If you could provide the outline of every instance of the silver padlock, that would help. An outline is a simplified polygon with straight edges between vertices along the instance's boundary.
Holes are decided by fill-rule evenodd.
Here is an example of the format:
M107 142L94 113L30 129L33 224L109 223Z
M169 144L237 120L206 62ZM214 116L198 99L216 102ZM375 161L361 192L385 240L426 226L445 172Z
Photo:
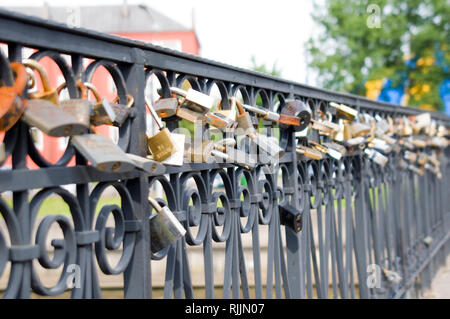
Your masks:
M195 90L190 88L186 91L176 87L170 87L170 92L184 97L181 103L180 107L184 107L192 110L199 113L205 113L210 111L214 104L214 98L208 95Z
M132 160L136 167L137 168L143 171L153 175L161 175L165 173L166 169L164 165L163 165L159 162L142 157L134 154L128 153L126 153L127 157Z
M47 100L41 99L32 99L26 101L26 107L21 119L30 126L33 126L39 129L49 136L58 137L69 136L81 134L86 131L89 127L86 122L83 115L86 111L89 112L89 109L80 109L79 111L82 113L80 117L76 117L62 108Z
M84 134L82 135L72 136L71 141L72 145L90 162L92 166L99 170L108 172L121 173L130 171L134 169L135 163L127 156L125 152L110 139L104 136L95 134Z
M235 164L250 170L254 169L258 163L255 158L248 153L244 152L243 150L234 148L236 141L233 139L225 139L216 143L215 144L215 148L222 152L226 154L225 161ZM228 143L227 140L232 140L233 142Z
M154 199L148 196L148 200L150 204L157 212L150 216L151 249L152 253L156 253L169 246L177 240L185 235L186 231L182 224L178 220L167 206L161 207L159 203Z
M364 148L364 152L368 157L370 159L382 167L383 167L387 164L388 160L388 158L379 152L375 150L370 148L366 148L365 150Z

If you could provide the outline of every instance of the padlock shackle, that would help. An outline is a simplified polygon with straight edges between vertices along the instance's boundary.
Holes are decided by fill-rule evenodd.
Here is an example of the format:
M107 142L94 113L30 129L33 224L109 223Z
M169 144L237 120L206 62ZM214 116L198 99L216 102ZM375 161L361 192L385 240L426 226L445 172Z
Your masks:
M162 208L158 202L153 198L149 196L148 199L149 202L152 207L156 209L154 210L156 210L158 214L159 213L162 211Z
M131 94L127 94L127 102L126 106L129 108L131 108L134 103L134 98ZM119 103L119 97L118 95L115 99L114 97L113 103Z
M240 101L236 99L236 106L238 110L240 116L241 115L245 114L246 111L245 110L243 106Z
M265 116L268 114L268 111L263 110L257 107L248 105L246 104L242 104L243 107L248 111L249 111Z
M80 98L85 99L87 99L88 90L84 83L81 81L77 81L77 86L80 91ZM65 82L64 82L58 86L56 90L58 95L60 94L63 89L67 87L67 83Z
M102 98L95 86L92 83L88 82L83 82L84 85L88 90L86 90L86 98L88 93L87 91L90 90L93 94L97 102L100 103L102 102Z
M163 129L163 125L162 121L159 117L156 112L151 105L150 100L149 102L146 96L145 98L144 96L145 104L150 113L152 117L156 123L160 131L161 130Z
M44 67L37 61L33 59L23 59L22 62L23 65L32 69L38 72L40 76L43 87L44 92L47 92L52 90L52 89L48 75Z
M171 87L169 88L172 94L173 93L179 95L183 97L186 97L187 93L186 91L180 88L175 87Z

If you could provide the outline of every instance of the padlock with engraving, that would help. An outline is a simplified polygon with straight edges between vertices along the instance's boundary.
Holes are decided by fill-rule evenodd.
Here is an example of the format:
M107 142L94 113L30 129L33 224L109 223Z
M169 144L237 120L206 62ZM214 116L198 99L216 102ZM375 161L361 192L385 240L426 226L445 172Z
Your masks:
M220 131L225 132L231 132L236 128L238 123L235 121L228 118L224 115L220 113L214 112L211 113L209 112L205 114L206 122L206 123L219 129Z
M309 144L316 149L324 154L326 154L330 156L330 157L334 159L339 160L342 158L342 154L340 152L333 148L329 148L326 146L313 141L309 141Z
M323 153L318 150L314 148L298 144L296 147L296 152L299 154L311 159L315 160L319 160L323 159Z
M358 111L348 106L343 104L339 104L334 102L330 102L329 105L336 109L336 113L338 118L342 118L350 121L354 121L352 120L357 117L358 113Z
M159 132L150 137L147 138L148 150L153 156L154 160L160 162L168 158L176 152L177 150L175 143L172 138L171 133L168 128L163 127L163 125L160 119L157 115L148 101L146 101L146 105L152 117L157 125Z
M245 111L241 103L236 100L236 105L238 109L238 113L237 117L238 127L242 130L244 134L248 136L252 142L256 144L261 149L270 156L274 159L280 158L284 155L284 151L276 144L265 135L258 134L255 129L252 122L251 117L249 113ZM238 133L240 130L237 130Z
M22 115L27 104L22 100L20 96L24 90L26 86L27 82L27 74L24 66L16 62L12 62L10 65L12 69L16 76L13 86L4 86L0 87L0 132L9 130L20 118Z
M178 220L173 214L171 210L166 206L161 207L161 205L154 199L149 196L148 200L150 204L156 211L156 213L152 214L149 219L150 224L151 244L151 249L152 253L156 253L169 246L177 240L185 235L186 231L182 224Z
M290 204L285 202L283 202L279 204L279 206L280 224L286 226L290 228L297 233L301 231L302 229L302 216L301 211Z
M81 98L59 101L58 107L62 109L76 118L87 127L88 127L90 123L90 119L91 107L90 103L87 99L87 89L83 82L77 81L77 86L80 92L80 96ZM66 82L65 82L58 86L57 90L58 96L62 90L66 87Z
M71 137L71 143L79 153L80 152L84 158L90 162L92 166L99 170L107 172L121 173L130 171L134 169L135 163L127 156L125 152L110 139L104 136L95 134L85 134L81 135L76 135Z
M190 88L186 91L175 87L171 87L170 90L173 93L179 95L183 97L180 107L187 108L199 113L205 113L210 111L214 104L214 98L208 95L195 90Z
M226 159L225 157L226 162L230 162L250 170L254 169L258 163L254 157L251 154L247 153L240 149L234 148L234 144L229 143L225 145L224 140L215 143L215 148L220 151L226 154ZM233 138L234 143L235 142Z
M128 153L126 153L127 157L132 160L136 168L143 171L153 175L161 175L165 173L166 169L164 165L159 162L142 157L134 154Z
M31 59L23 59L22 61L23 65L35 71L37 71L40 77L43 88L43 91L32 92L28 92L28 97L31 99L41 99L46 100L55 104L59 104L58 99L58 94L55 88L51 87L49 78L47 73L42 65L38 61Z
M162 164L172 166L179 166L177 167L183 166L184 160L184 156L185 140L186 136L183 134L175 133L171 132L171 136L173 141L175 144L176 151L170 156L161 162ZM147 155L147 157L146 158L150 160L155 160L154 159L153 155Z
M379 152L375 150L370 148L366 148L365 150L364 148L364 152L368 157L370 159L374 162L382 167L383 167L387 164L388 160L388 158Z

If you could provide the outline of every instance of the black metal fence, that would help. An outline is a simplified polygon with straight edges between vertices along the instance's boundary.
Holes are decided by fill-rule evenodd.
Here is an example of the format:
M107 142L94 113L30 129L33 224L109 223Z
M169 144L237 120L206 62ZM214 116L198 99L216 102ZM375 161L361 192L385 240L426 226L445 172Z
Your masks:
M73 298L102 298L96 265L106 275L123 275L124 298L152 298L151 266L166 260L164 298L196 298L188 256L193 246L199 246L203 257L202 281L206 298L283 298L401 298L428 288L434 275L449 253L450 220L449 199L449 148L443 149L440 155L442 179L428 169L423 176L399 165L397 160L404 152L390 154L388 164L382 168L373 163L362 153L351 154L338 161L331 159L313 161L297 155L295 134L281 129L280 144L286 152L274 170L263 164L251 172L228 163L216 164L189 163L181 167L167 167L164 175L153 176L136 171L115 174L101 172L87 165L85 160L69 146L61 159L55 164L48 163L35 149L27 125L19 121L4 137L7 155L12 155L12 169L0 170L0 195L12 191L12 206L0 196L0 211L7 227L0 234L0 276L6 276L6 265L10 266L8 284L2 295L6 298L29 298L32 292L48 297L63 294L73 265L78 265L81 285L70 290ZM145 156L147 147L144 96L146 82L152 75L156 76L166 96L170 86L179 86L187 80L194 89L207 93L216 85L224 100L239 91L247 104L254 105L258 94L266 108L273 109L275 101L295 97L308 103L314 111L328 108L328 102L344 103L362 112L383 117L418 114L418 110L373 101L357 96L326 91L139 42L50 22L0 10L0 41L8 46L8 57L0 56L1 78L7 85L9 61L22 61L24 48L37 49L32 58L51 57L63 73L71 97L77 97L76 79L86 79L100 66L106 67L113 79L122 103L130 93L134 98L134 115L120 129L119 145L128 152ZM147 198L150 186L160 184L169 207L187 229L187 235L158 255L151 255L148 217L151 211ZM297 233L280 224L278 204L282 198L303 211L303 230ZM37 213L45 198L57 194L70 206L71 218L53 214L38 220ZM43 285L35 269L37 262L46 269L62 268L61 277L55 286L50 288ZM97 216L95 209L105 189L115 187L121 198L120 209L105 205ZM215 281L213 243L224 250L225 260L220 287ZM46 237L52 223L58 223L64 238L51 241L54 251L51 257L45 249ZM262 261L260 238L263 231L268 233L267 257ZM115 250L122 254L117 265L110 265L106 252ZM448 125L449 118L443 114L431 113L438 124ZM251 251L244 253L242 236L251 237ZM40 168L32 171L26 167L28 155ZM113 213L115 228L106 227L104 219ZM60 186L76 183L75 195ZM167 125L172 131L178 124L168 120ZM94 60L86 69L83 63L86 58ZM68 167L68 162L75 156L77 165ZM213 181L218 179L224 185L219 189ZM62 55L70 56L70 67ZM265 122L265 127L272 128L273 122ZM33 230L37 225L39 233L33 236ZM431 152L431 147L426 147L424 152Z

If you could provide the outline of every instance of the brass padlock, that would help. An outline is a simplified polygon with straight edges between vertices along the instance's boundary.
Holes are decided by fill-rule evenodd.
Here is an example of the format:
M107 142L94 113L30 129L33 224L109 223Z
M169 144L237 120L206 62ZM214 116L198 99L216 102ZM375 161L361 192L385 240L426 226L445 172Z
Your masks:
M187 149L186 154L190 161L196 163L212 163L216 161L215 156L226 160L229 158L226 154L221 151L217 150L214 142L210 140L204 140L200 141L194 140L194 145L190 145Z
M128 153L126 153L127 157L132 160L136 168L143 171L153 175L161 175L165 173L166 169L164 165L163 165L159 162L142 157L134 154Z
M175 143L172 139L171 133L168 128L163 127L163 125L161 121L152 107L146 100L146 105L151 115L158 127L159 132L152 136L147 138L148 148L149 152L153 155L154 160L160 162L168 158L176 152L177 150Z
M92 166L99 170L107 172L121 173L130 171L134 169L135 163L127 156L125 152L110 139L104 136L95 134L84 134L71 137L71 143L75 148L78 151L82 154L84 158L90 162Z
M24 90L26 86L27 82L27 75L26 70L24 66L15 62L10 63L12 71L16 74L16 78L12 87L4 86L0 87L0 132L9 130L15 123L19 120L23 113L26 105L20 96Z
M414 163L417 161L418 155L418 154L413 152L407 151L405 151L404 154L404 158L408 160L409 162Z
M296 151L297 153L314 160L319 160L323 159L323 153L314 148L308 147L309 146L299 145L299 143L296 147Z
M358 113L358 111L348 106L343 104L339 104L334 102L330 102L329 105L336 109L336 113L338 117L338 118L342 118L350 121L354 121L352 120L357 117Z
M377 138L373 138L368 144L368 147L372 148L384 154L389 154L392 150L392 146L389 145L385 140Z
M327 118L326 116L322 111L318 110L318 114L320 115L321 119L319 120L312 119L310 120L311 126L311 128L318 131L319 135L327 136L331 136L340 130L340 128L339 124L333 123L331 120L331 113L327 113Z
M365 136L372 132L372 126L364 123L356 122L352 122L350 125L350 129L352 138Z
M185 141L186 135L171 132L172 141L176 144L175 145L176 151L170 156L161 162L162 164L172 166L183 166L184 160L184 153ZM147 158L151 160L155 160L154 159L153 155L148 155Z
M329 149L332 149L338 152L343 156L345 155L347 151L345 146L342 145L337 143L331 142L325 142L321 144Z
M213 106L214 102L214 98L208 95L202 93L191 88L186 91L176 87L170 87L170 92L179 95L183 97L180 107L187 108L199 113L205 113L210 111Z
M151 244L151 249L152 253L156 253L169 246L177 240L185 235L186 231L182 224L178 220L167 206L162 207L157 201L149 196L148 200L150 204L156 211L156 213L151 215L149 219L150 224Z
M55 88L51 87L49 78L47 73L43 66L37 61L32 59L23 59L22 62L24 66L28 67L33 70L37 71L41 79L41 82L43 87L43 91L33 92L29 92L28 95L30 99L41 99L46 100L54 104L58 104L58 94Z

